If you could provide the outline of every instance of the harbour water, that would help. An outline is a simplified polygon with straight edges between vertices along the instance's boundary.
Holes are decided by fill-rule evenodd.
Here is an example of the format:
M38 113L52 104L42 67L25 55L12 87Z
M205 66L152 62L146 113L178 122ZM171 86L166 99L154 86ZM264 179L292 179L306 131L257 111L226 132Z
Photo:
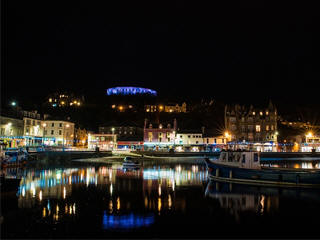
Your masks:
M1 238L146 238L222 238L305 237L320 237L318 229L320 212L320 192L316 189L309 189L258 187L209 181L207 177L207 170L201 159L196 159L185 161L174 161L166 159L144 160L142 168L131 170L122 168L121 159L111 159L103 158L98 162L75 162L74 167L64 168L60 167L42 168L8 169L3 173L13 177L23 177L16 191L1 193Z

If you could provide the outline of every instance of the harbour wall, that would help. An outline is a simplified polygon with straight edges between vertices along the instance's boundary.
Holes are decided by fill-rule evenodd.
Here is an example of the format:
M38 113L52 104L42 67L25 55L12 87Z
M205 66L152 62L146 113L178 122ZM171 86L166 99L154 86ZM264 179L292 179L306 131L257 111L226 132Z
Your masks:
M78 159L82 159L95 158L112 156L112 152L110 151L102 151L98 152L92 151L46 151L44 152L30 153L27 162L29 166L55 165L67 165L74 162L70 160Z

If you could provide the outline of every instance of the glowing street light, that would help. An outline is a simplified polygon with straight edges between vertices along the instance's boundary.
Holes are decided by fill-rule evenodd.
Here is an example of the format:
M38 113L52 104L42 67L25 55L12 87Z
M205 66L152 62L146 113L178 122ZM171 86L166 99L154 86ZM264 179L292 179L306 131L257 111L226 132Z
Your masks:
M306 136L310 138L314 136L313 135L311 131L309 131Z
M11 106L16 106L16 102L14 101L12 101L11 104Z

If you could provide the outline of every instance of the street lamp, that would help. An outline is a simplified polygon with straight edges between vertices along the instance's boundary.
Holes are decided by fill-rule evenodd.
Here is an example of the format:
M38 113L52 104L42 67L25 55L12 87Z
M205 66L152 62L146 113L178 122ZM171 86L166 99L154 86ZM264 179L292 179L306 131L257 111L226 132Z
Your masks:
M44 139L45 131L46 123L44 123L42 124L43 128L43 135L42 142L44 148Z
M63 152L64 150L64 139L65 131L65 127L68 128L69 128L70 125L68 124L64 125L63 126Z

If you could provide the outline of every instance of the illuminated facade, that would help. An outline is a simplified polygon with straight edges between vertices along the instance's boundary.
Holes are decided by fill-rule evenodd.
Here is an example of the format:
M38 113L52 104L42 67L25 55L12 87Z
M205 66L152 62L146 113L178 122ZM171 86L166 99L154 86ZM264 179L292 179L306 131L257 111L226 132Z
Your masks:
M23 137L23 130L24 126L23 124L23 120L19 119L0 116L0 136L1 142L3 142L6 146L7 147L11 147L13 148L23 146L25 145L25 140Z
M318 135L312 134L310 131L305 137L305 143L302 143L301 146L301 151L304 152L312 152L313 148L315 152L320 152L320 136Z
M91 150L95 150L97 146L98 148L99 146L99 150L106 151L111 151L117 149L117 135L115 134L88 134L88 149Z
M107 89L107 94L108 96L113 95L150 95L157 96L157 92L154 90L146 88L136 87L115 87Z
M73 146L74 142L74 128L75 124L71 122L67 121L57 120L44 120L42 124L43 128L44 144L46 145L53 146L51 145L58 146L64 145L67 146Z
M145 120L144 127L144 142L145 148L154 148L159 149L159 147L166 147L171 146L174 144L175 136L177 128L177 122L175 118L174 121L172 125L170 123L164 124L158 124L149 122L146 118Z
M254 108L252 105L248 108L244 106L237 105L233 106L225 105L225 130L229 133L231 138L231 142L238 147L246 147L249 143L255 150L262 151L276 151L277 137L277 110L270 101L268 108L262 109Z

